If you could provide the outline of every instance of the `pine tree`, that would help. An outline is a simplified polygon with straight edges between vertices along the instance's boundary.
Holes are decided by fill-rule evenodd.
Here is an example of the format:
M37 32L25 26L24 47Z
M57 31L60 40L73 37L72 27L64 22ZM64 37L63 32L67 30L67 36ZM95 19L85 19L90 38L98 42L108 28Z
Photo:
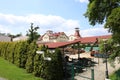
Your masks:
M32 22L29 30L27 33L28 38L29 36L28 42L30 43L37 40L40 35L39 35L37 31L39 28L38 26L36 27L33 26L33 24Z

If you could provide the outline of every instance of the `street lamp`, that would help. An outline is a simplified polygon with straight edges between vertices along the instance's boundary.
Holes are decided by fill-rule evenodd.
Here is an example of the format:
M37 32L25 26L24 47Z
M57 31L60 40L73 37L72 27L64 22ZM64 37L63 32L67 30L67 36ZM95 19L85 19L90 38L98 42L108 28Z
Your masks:
M107 43L105 41L104 43L105 55L106 67L106 69L105 73L106 77L105 80L109 80L108 70L107 57L108 57L107 52Z
M94 80L94 64L92 62L91 73L91 80ZM94 58L92 60L94 63Z
M51 58L49 57L45 57L44 52L45 51L36 51L37 54L42 54L44 59L44 60L51 61Z

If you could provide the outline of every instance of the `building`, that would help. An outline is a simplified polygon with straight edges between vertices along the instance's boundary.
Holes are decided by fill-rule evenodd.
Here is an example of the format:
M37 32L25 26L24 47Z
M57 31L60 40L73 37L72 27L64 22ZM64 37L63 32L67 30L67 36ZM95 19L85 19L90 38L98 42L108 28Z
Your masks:
M95 44L97 41L105 39L105 40L111 38L111 35L107 35L97 36L85 37L81 37L79 30L79 28L75 28L75 33L72 35L68 36L63 32L53 33L53 31L49 30L42 36L38 39L37 44L40 45L40 44L44 44L51 48L56 48L68 45L69 43L69 45L72 44L76 43L85 44Z
M54 31L48 30L45 34L40 37L37 42L39 44L47 43L56 42L67 42L69 39L67 35L63 32L56 32L58 33L54 32L56 33L52 32Z
M28 36L21 36L13 38L12 42L13 41L24 41L28 39Z
M11 37L9 37L5 35L0 35L0 42L11 42Z
M75 28L75 32L74 35L70 35L69 37L69 41L72 41L77 40L81 42L83 44L92 44L96 42L96 40L106 40L112 37L111 35L105 35L97 36L85 37L81 37L79 30L79 28Z
M75 28L75 33L74 34L69 36L69 41L73 41L74 40L82 38L81 37L79 30L79 28Z

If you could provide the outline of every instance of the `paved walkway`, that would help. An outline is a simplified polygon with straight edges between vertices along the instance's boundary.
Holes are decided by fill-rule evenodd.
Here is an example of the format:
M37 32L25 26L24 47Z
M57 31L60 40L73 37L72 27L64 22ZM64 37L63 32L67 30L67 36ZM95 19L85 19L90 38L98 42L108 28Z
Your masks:
M103 59L101 58L98 59L98 58L91 57L89 52L85 53L80 54L81 59L82 57L91 58L96 62L98 63L99 61L99 64L95 64L94 68L94 72L95 76L94 74L95 80L105 80L105 77L106 65L107 64L103 63ZM91 78L91 68L87 68L87 71L85 71L82 73L77 74L75 77L75 79L80 80L90 80ZM108 73L110 74L119 69L120 68L120 64L118 64L117 60L115 63L116 68L115 66L115 68L111 67L111 66L108 62ZM77 53L76 55L69 55L70 58L78 58L78 57Z
M0 80L7 80L5 79L0 77Z
M95 75L95 80L105 80L105 76L106 66L104 62L103 64L103 59L98 58L100 59L96 58L94 58L95 63L96 62L99 62L99 64L95 64L94 69L94 75L95 73L94 77ZM88 68L87 70L82 73L77 74L75 77L76 80L91 80L91 68ZM108 70L109 74L113 73L115 71L120 68L120 64L117 63L117 60L115 64L116 67L115 68L111 67L111 66L108 62Z

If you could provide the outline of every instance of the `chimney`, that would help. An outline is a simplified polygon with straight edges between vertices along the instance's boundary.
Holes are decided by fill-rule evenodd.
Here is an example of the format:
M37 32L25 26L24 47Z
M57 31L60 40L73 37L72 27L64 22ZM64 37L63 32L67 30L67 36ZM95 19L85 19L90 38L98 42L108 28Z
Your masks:
M75 28L75 34L74 35L76 38L77 39L81 38L81 35L79 33L79 28Z

